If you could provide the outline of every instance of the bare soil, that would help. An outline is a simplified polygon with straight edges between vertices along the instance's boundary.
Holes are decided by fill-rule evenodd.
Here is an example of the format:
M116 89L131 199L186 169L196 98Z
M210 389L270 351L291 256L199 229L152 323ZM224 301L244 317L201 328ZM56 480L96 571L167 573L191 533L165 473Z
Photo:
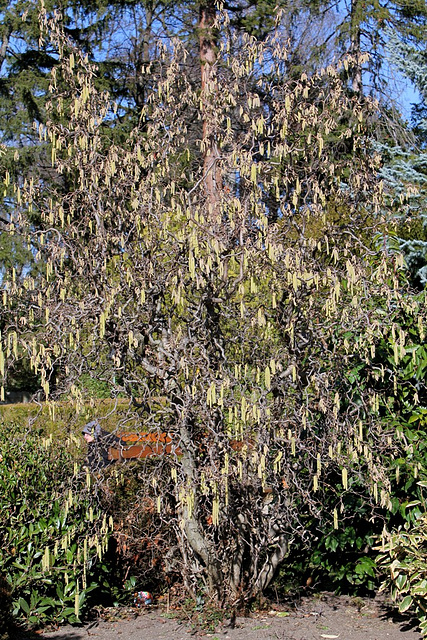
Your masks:
M46 640L158 640L209 640L288 640L421 640L421 635L414 620L396 617L395 611L382 598L364 599L323 594L317 597L304 598L288 607L279 607L254 614L247 618L238 618L234 621L228 621L209 631L197 628L189 621L182 621L175 613L167 613L163 606L146 607L145 609L120 611L110 610L91 623L80 627L65 626L60 629L29 634L20 634L19 640L32 640L39 638Z

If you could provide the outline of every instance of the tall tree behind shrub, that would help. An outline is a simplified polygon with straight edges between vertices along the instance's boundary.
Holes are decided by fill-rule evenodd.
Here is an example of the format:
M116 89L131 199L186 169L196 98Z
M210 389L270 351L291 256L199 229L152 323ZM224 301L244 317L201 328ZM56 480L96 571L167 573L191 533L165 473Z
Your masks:
M419 103L412 106L412 140L404 147L391 143L382 145L384 165L381 171L390 200L389 206L394 209L396 220L396 235L401 249L404 254L411 279L417 287L423 289L427 281L427 221L426 204L427 182L427 155L426 151L427 135L427 92L426 88L427 66L427 58L425 48L413 46L398 38L395 33L390 33L388 46L390 59L406 78L410 79L419 94Z

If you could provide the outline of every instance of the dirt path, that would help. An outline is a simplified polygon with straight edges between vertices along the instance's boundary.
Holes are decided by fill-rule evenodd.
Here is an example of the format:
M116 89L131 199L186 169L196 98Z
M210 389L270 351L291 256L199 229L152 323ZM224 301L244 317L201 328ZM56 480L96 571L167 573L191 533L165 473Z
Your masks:
M209 632L197 630L165 614L161 608L147 609L133 613L130 618L120 619L110 616L110 619L101 619L84 627L64 627L56 631L46 632L37 637L47 640L114 640L118 638L125 640L189 640L202 638L216 640L393 640L420 640L421 636L414 623L398 621L392 618L390 610L381 600L364 600L324 595L320 598L303 599L295 610L288 612L273 611L260 613L250 618L237 618L235 628L223 626ZM19 640L32 640L37 636L32 635Z

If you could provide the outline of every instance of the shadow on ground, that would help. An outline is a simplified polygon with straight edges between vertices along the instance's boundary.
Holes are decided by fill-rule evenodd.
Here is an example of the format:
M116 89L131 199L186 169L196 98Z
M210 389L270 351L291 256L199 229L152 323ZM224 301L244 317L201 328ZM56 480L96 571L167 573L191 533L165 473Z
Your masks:
M400 614L397 609L390 604L384 603L382 606L383 612L378 616L382 619L390 621L396 625L398 625L402 631L419 631L419 623L418 619L414 616L408 613Z

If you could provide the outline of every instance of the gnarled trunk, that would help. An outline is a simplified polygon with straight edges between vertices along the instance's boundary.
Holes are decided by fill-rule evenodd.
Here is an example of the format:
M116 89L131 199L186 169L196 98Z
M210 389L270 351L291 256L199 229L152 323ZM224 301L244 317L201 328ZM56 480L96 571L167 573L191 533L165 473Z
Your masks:
M197 475L197 464L195 458L194 443L186 425L182 425L179 431L180 435L182 451L181 465L188 487L194 488L194 498L191 508L185 504L181 505L182 532L186 539L181 538L181 547L188 545L197 559L202 563L207 580L208 593L214 599L221 601L223 593L223 576L220 562L215 551L215 547L207 538L198 522L199 506L199 497Z

